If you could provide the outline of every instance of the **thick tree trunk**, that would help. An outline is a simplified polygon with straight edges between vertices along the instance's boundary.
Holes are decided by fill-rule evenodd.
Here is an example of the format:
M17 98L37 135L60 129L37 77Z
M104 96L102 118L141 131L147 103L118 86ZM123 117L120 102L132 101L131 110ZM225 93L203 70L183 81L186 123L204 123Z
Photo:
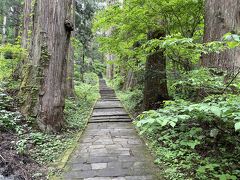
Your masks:
M145 110L156 109L162 106L163 105L163 101L169 99L167 86L166 67L166 58L164 55L164 51L160 49L156 50L153 54L150 54L147 58L145 69L145 73L144 94L144 108ZM148 35L148 40L152 39L159 38L158 39L165 36L165 34L158 31L154 31L156 32L150 32Z
M240 0L206 0L205 5L205 27L204 42L207 42L221 40L224 34L229 33L227 32L239 33L240 23ZM216 53L212 53L208 55L204 55L202 61L202 65L206 67L215 67L220 69L227 70L232 72L235 71L236 67L240 67L240 48L233 50L227 50L218 54Z
M72 0L36 0L34 10L34 20L32 36L32 44L30 50L30 60L31 64L25 70L24 79L22 83L20 94L23 98L22 111L25 115L35 116L40 129L49 132L55 132L60 130L64 123L63 115L66 87L67 65L68 50L69 48L71 32L73 29L73 25L70 20L69 15L71 12Z
M30 44L29 39L29 34L31 29L32 19L31 15L32 11L32 0L25 0L24 3L24 10L23 14L24 12L23 23L23 27L21 43L21 47L25 49L28 49Z

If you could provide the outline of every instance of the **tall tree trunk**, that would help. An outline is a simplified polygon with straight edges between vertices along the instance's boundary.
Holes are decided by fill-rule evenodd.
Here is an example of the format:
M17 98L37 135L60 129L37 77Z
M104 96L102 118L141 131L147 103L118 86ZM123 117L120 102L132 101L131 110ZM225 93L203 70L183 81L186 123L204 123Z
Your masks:
M124 90L128 90L134 87L136 83L135 76L134 72L130 70L130 71L127 72L127 76L125 78L123 89Z
M107 54L106 57L107 61L106 74L107 79L113 79L114 77L114 64L113 63L114 59L114 55L110 54Z
M6 42L7 37L6 30L7 20L7 16L4 16L3 19L2 32L2 44L5 44Z
M24 12L23 23L23 27L21 43L21 47L25 49L28 49L29 47L29 34L31 29L32 19L31 15L32 11L32 0L25 0L24 3L24 10L23 14Z
M29 50L26 52L29 52L30 44L30 32L32 29L33 18L32 17L32 0L24 0L23 17L23 23L21 41L21 48ZM24 64L29 63L26 61L30 60L27 58L23 58L18 64L15 70L14 69L13 78L14 80L18 80L21 78ZM19 32L19 27L16 27L16 31L15 37L18 36ZM21 20L19 19L18 19L19 21Z
M34 7L34 20L32 36L32 42L30 56L30 61L31 63L25 71L24 78L21 87L20 95L22 96L22 107L21 109L24 114L28 116L33 116L37 118L37 122L41 130L49 132L55 132L60 130L63 125L64 120L63 115L65 96L67 69L67 61L71 32L73 30L73 26L68 15L71 14L72 0L36 0Z
M167 86L166 67L166 57L164 56L164 52L161 48L157 50L152 54L150 54L147 58L145 69L145 73L144 94L144 108L145 110L156 109L162 106L163 105L163 101L169 99ZM153 32L149 32L148 35L148 39L158 39L165 36L165 33L159 32L160 31L155 31Z
M16 43L18 40L20 31L21 19L22 8L21 3L20 3L16 4L16 5L12 7L13 11L12 14L13 12L12 16L13 14L14 28L14 42Z
M71 42L68 51L67 66L67 72L66 89L66 96L69 97L73 97L75 96L74 85L74 48ZM72 5L71 18L70 16L72 23L73 21L74 28L75 30L75 0L72 0ZM71 34L71 37L75 37L75 33L73 31Z
M204 42L216 41L222 39L223 35L229 32L239 33L240 23L240 0L205 0L205 27ZM206 67L218 67L216 68L227 70L231 72L235 71L235 68L240 66L240 48L233 50L227 50L218 54L216 53L212 53L208 55L204 55L202 61L202 65Z
M67 63L67 72L66 89L66 96L69 97L73 97L75 96L74 87L74 49L72 45L70 45L68 56Z

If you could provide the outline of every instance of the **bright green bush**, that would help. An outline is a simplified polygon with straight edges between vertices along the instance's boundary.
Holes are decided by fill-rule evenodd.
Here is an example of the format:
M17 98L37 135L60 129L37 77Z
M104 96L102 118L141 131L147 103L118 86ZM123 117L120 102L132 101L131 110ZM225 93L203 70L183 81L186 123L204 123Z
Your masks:
M136 115L137 113L141 111L142 107L143 96L142 91L138 89L133 89L135 90L131 90L123 91L125 92L119 91L117 92L117 96L119 97L121 101L124 105L124 106L132 115Z
M1 80L10 76L15 70L18 63L26 57L26 51L19 46L21 45L14 45L9 44L0 46L0 70L1 68L0 75L0 80Z
M17 111L14 105L14 99L12 98L7 94L0 88L0 131L21 131L22 127L20 126L20 122L23 117L22 117L21 113Z
M157 110L145 112L139 116L135 122L140 131L140 134L148 138L149 141L157 156L156 162L165 168L165 176L169 179L217 179L221 177L223 179L236 179L240 178L240 172L238 168L240 149L240 144L239 139L240 135L239 131L240 113L240 97L235 95L228 95L224 96L211 96L206 98L203 102L197 103L181 100L166 102L166 108Z
M170 91L174 98L188 99L191 100L198 101L212 94L222 94L224 90L229 93L235 93L240 92L239 84L235 83L231 84L227 89L225 89L227 85L224 81L226 74L222 71L218 71L215 69L205 69L201 69L195 70L182 74L180 78L173 81L171 81L170 87Z

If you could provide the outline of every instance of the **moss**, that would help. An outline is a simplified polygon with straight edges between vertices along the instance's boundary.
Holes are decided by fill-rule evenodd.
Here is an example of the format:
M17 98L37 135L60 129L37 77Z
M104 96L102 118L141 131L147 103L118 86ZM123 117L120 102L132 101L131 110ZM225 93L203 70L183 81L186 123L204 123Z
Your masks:
M47 66L49 63L49 61L51 57L50 52L49 54L47 45L43 45L47 42L44 42L44 43L41 47L40 63L40 67L39 68Z

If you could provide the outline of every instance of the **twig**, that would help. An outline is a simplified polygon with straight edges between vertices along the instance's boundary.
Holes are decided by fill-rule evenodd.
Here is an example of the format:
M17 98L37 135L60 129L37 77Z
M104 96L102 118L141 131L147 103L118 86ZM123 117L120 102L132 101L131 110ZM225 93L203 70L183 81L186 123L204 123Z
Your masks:
M224 93L227 89L237 77L240 73L240 69L239 67L238 71L227 85L223 91L222 93Z
M0 157L6 162L6 161L0 153Z

